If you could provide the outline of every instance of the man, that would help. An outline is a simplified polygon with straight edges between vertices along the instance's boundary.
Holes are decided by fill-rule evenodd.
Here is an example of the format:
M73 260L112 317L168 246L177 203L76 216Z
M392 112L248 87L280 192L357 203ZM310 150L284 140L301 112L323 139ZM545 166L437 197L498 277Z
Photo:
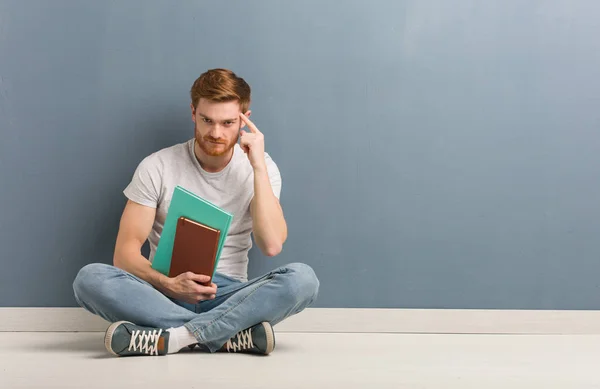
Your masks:
M124 191L128 200L122 215L113 258L114 265L90 264L80 270L73 284L76 301L87 310L111 322L105 336L105 346L110 353L120 356L139 355L163 355L177 352L184 348L198 346L208 352L226 351L268 354L274 349L275 341L272 326L309 306L318 294L319 282L312 269L307 265L296 263L280 268L254 280L247 281L248 252L252 245L251 232L261 252L271 257L279 254L287 237L287 227L279 201L281 178L276 164L264 150L264 136L250 120L250 87L243 79L227 69L213 69L201 75L191 87L191 109L195 130L194 139L159 151L147 157L139 164L130 183ZM231 212L234 216L212 284L207 286L208 275L185 273L171 279L151 268L151 264L166 217L171 195L177 184ZM141 255L141 248L147 239L151 245L150 261Z

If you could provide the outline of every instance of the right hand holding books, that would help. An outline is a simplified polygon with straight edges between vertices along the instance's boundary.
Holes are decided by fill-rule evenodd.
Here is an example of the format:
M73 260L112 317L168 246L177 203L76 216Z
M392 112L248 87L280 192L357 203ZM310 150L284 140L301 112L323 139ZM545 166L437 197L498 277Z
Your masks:
M211 300L216 297L217 285L213 283L206 285L206 283L210 281L210 277L206 275L201 275L190 272L186 272L172 278L169 278L166 286L169 292L169 296L178 300L193 304L197 303L204 300Z

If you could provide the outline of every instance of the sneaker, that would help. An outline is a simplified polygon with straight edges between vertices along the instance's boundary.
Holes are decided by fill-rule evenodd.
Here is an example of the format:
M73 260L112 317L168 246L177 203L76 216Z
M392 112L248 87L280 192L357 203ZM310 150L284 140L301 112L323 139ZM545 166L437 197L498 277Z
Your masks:
M160 355L165 355L168 351L169 332L158 328L144 327L125 321L120 321L110 325L106 332L105 339L105 348L112 354L116 356Z
M266 355L272 352L275 346L275 339L273 329L269 322L263 322L238 333L233 337L224 345L222 350L224 351L236 353L240 352L260 354Z

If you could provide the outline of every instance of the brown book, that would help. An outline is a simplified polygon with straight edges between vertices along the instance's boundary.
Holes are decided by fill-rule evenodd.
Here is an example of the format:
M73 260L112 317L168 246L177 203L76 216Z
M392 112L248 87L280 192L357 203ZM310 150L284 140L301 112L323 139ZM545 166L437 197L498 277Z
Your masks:
M169 277L174 277L178 275L189 271L198 274L210 276L212 280L220 235L220 231L185 217L179 217L177 223L170 268ZM209 281L206 285L210 285Z

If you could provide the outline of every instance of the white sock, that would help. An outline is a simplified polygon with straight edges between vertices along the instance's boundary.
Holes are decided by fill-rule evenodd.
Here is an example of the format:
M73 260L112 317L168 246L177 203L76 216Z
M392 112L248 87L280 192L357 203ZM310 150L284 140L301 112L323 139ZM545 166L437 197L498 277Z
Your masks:
M183 326L176 328L171 328L167 330L170 333L168 347L168 353L170 354L179 352L183 348L193 344L197 344L198 340L194 336L185 326Z

